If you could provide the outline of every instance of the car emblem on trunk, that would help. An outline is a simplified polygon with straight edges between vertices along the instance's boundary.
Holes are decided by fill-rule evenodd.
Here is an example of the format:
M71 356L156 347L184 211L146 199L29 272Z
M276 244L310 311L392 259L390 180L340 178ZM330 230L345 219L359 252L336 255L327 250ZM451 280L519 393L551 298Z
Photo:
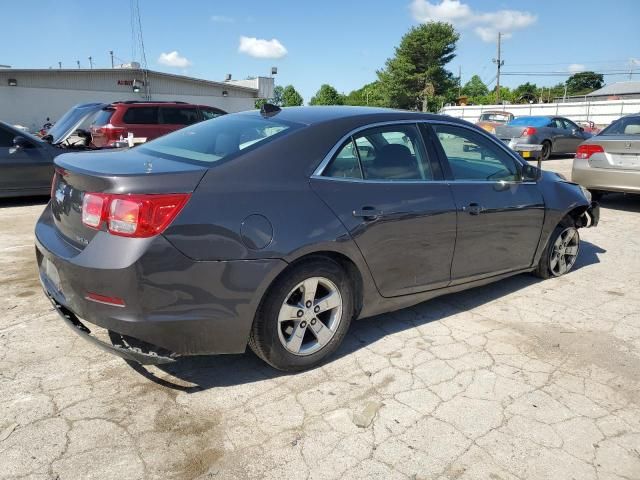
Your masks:
M632 148L631 147L631 143L629 142L628 142L625 144L625 148L628 149Z

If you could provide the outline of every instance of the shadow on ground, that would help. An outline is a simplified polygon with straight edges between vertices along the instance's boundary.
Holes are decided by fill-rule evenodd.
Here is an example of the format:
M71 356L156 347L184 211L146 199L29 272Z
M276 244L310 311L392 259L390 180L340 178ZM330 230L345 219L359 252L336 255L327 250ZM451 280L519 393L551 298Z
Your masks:
M45 205L49 200L49 196L27 196L29 197L5 198L0 198L0 209L26 206L41 205Z
M601 209L610 209L635 213L640 213L640 195L616 193L604 195L600 201Z
M328 362L350 354L387 336L428 323L445 319L450 316L491 302L499 298L520 290L540 281L537 277L527 274L522 274L488 285L453 294L443 296L400 311L401 314L390 313L354 322L342 345ZM245 354L233 355L186 357L171 364L148 368L133 362L127 362L134 370L148 379L162 386L176 390L193 393L215 387L244 384L271 379L289 374L272 369L247 349ZM599 255L607 251L588 242L582 241L581 252L573 270L599 263ZM155 372L160 371L163 376L170 375L173 379L160 378Z

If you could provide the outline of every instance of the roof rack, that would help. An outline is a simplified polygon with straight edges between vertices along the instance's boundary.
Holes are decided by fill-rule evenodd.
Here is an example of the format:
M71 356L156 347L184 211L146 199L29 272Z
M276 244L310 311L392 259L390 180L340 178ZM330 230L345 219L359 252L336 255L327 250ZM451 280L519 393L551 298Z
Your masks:
M131 104L144 103L152 103L165 104L163 103L172 104L186 104L189 102L179 101L169 101L137 100L128 100L126 101L116 101L111 103L114 104Z

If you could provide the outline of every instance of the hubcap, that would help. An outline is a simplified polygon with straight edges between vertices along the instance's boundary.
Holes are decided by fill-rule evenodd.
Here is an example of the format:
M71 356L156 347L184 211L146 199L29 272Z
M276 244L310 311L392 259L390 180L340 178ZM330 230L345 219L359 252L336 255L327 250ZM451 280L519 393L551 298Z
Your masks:
M323 277L312 277L295 286L289 293L281 307L278 318L278 332L280 341L287 351L299 356L309 355L318 351L328 344L335 334L342 317L342 297L336 285L328 279Z
M577 230L573 227L568 227L559 235L554 243L550 258L550 271L555 276L559 276L568 272L574 265L578 255L579 247L579 235Z

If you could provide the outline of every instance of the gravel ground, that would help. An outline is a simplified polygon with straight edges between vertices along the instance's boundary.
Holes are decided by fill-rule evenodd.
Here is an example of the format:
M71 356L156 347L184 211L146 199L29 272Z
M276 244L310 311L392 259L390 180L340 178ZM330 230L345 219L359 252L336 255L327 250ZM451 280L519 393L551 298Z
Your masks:
M615 480L640 479L640 199L617 195L604 200L600 227L582 231L582 251L575 270L563 278L541 281L525 274L499 283L427 302L412 308L355 323L338 355L321 368L295 375L283 375L265 366L253 354L187 359L162 369L133 367L83 341L63 325L40 290L34 259L33 225L44 205L43 199L0 202L0 265L4 314L0 319L0 478L72 479L175 478L231 479L294 478L325 479L538 479ZM547 161L544 167L569 173L570 159Z

